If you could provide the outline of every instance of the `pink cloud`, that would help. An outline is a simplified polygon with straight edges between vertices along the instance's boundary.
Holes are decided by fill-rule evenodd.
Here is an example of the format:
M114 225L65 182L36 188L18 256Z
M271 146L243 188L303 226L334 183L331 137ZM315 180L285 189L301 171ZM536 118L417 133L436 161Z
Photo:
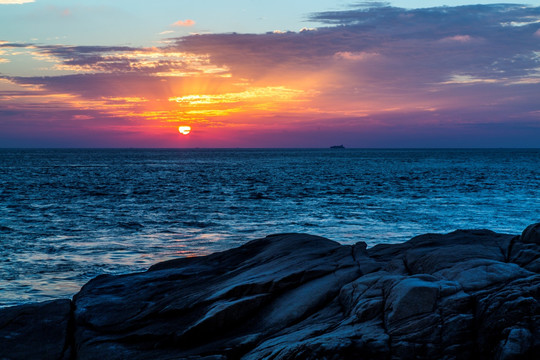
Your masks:
M378 56L379 54L375 52L355 52L345 51L343 52L336 52L334 55L335 58L353 61L360 61L369 59Z
M446 37L442 39L441 38L441 42L457 42L466 43L472 41L473 39L471 36L467 35L454 35L456 36Z
M180 20L172 24L172 26L185 27L189 27L195 25L195 21L190 19L185 19L187 20Z
M540 29L538 29L534 34L534 36L539 37L540 37Z

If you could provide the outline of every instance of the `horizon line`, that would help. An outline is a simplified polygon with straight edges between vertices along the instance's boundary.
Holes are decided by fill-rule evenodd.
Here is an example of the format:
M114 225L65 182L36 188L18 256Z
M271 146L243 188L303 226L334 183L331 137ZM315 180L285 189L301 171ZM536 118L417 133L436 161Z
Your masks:
M334 149L330 147L0 147L0 150L332 150L337 152L345 150L540 150L540 147L347 147L336 149Z

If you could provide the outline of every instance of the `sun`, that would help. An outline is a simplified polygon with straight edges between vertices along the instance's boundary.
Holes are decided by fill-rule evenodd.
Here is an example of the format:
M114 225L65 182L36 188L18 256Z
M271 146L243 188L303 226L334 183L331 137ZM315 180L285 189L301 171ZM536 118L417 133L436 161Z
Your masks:
M191 126L183 125L181 126L179 126L178 129L179 132L184 135L188 135L191 131Z

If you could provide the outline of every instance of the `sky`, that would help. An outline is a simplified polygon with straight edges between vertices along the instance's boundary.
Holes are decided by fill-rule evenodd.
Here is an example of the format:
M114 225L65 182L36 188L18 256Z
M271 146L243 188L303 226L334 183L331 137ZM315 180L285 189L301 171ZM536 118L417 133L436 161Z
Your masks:
M125 0L0 0L0 147L107 147L178 148L295 147L323 148L342 144L350 148L452 147L540 147L540 6L539 2L447 1L414 1L366 2L333 0L258 1L180 0L129 1Z

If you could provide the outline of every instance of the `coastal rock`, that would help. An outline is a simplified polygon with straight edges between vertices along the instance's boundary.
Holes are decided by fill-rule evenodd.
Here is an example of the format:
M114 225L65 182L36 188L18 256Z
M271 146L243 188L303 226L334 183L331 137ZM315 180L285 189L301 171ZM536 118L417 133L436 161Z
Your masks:
M526 243L540 244L540 223L536 223L538 224L533 224L527 227L523 232L520 238L521 242Z
M21 305L0 310L0 359L20 360L33 359L70 359L71 352L69 332L72 330L70 321L71 315L71 300L56 300L42 303Z
M26 305L0 310L0 359L41 358L27 343L48 344L39 354L51 354L49 358L106 359L407 359L533 359L540 351L540 243L538 235L539 224L527 228L521 236L499 234L486 230L459 230L446 235L428 234L416 237L403 244L380 245L367 249L365 243L342 245L324 238L305 234L279 234L249 242L241 247L203 257L177 259L157 264L145 272L118 276L104 275L90 280L73 299L44 304ZM55 325L50 329L37 324Z

